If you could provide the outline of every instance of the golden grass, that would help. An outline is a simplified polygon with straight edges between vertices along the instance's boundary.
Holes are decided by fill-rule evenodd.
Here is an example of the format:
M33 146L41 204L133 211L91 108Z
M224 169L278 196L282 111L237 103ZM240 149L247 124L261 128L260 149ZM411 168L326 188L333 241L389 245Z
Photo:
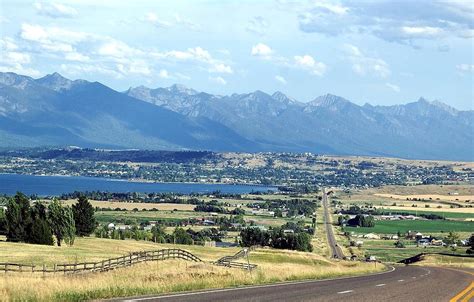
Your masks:
M385 193L376 193L375 196L379 196L394 199L403 200L416 198L417 199L430 200L434 201L438 200L445 201L464 201L468 200L470 201L474 201L474 195L451 195L429 194L421 194L401 195Z
M426 255L424 260L420 261L421 262L416 263L417 265L428 266L443 266L452 267L467 268L474 269L474 258L458 257L447 256L441 255Z
M375 267L371 264L359 262L332 262L323 257L316 254L281 250L259 249L250 253L250 262L258 265L257 269L251 272L238 269L232 269L217 267L207 263L197 263L178 260L170 260L144 263L131 267L105 273L98 273L74 276L65 276L61 275L45 277L14 273L0 276L0 298L5 301L17 300L32 301L73 301L108 298L120 296L142 295L211 288L234 287L240 285L246 285L305 279L318 279L357 274L365 274L383 270L381 266ZM194 247L185 248L202 257L217 259L217 255L232 254L235 250L229 249ZM101 240L100 245L104 244L106 240ZM106 245L105 250L109 250L110 246ZM86 244L79 241L79 245Z
M89 200L93 207L106 208L113 209L117 208L129 210L136 208L140 210L145 209L149 210L155 208L161 211L171 211L175 209L182 211L193 211L196 205L188 204L162 203L137 203L127 202L105 201ZM74 204L78 201L74 199L72 200L68 200L64 201L65 204L70 205Z
M474 208L452 208L448 207L444 208L432 207L431 206L428 208L424 207L420 207L412 208L410 203L410 206L387 206L379 207L379 209L390 210L415 210L419 212L438 212L459 213L464 213L473 214L474 216Z

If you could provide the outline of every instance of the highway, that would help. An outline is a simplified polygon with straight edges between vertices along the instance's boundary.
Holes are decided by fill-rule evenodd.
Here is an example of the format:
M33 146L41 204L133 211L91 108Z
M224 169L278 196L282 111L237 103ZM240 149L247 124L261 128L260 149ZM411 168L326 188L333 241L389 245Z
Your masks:
M425 302L448 301L456 296L461 301L468 301L474 293L472 288L469 292L468 287L474 281L474 277L472 273L451 269L411 266L400 266L392 268L387 272L357 277L352 277L328 280L320 280L273 284L269 285L190 292L167 295L160 295L118 299L112 301L145 302L178 302L231 301L235 302L252 301L301 301L401 301L406 302L410 301Z
M323 187L322 194L322 203L324 214L323 213L324 218L324 222L326 230L328 242L328 244L331 250L331 257L333 258L340 259L344 259L344 256L342 251L335 238L333 228L331 222L329 210L328 198L325 190Z

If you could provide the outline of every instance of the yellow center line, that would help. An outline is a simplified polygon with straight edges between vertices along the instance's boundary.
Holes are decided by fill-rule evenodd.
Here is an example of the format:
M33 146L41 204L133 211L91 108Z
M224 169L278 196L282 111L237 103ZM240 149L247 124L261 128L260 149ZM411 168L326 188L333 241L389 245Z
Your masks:
M471 290L474 288L474 282L471 282L471 284L463 290L450 300L450 302L457 302ZM474 294L474 292L465 297L465 299L461 300L461 302L468 301Z
M470 299L474 297L474 291L471 291L468 295L467 294L461 302L468 302L472 300Z

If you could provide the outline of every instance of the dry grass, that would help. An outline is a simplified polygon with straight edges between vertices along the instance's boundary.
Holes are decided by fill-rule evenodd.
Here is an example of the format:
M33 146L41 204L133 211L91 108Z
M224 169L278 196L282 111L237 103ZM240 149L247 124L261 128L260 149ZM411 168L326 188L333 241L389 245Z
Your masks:
M385 193L376 193L375 196L379 196L394 199L403 200L416 198L417 199L430 200L437 201L435 200L448 201L464 201L468 200L470 201L474 201L474 195L450 195L428 194L419 194L405 195L401 195Z
M115 271L76 276L52 276L44 278L27 274L11 274L0 276L0 298L5 301L17 300L30 301L76 301L124 296L151 294L210 288L232 287L240 285L260 284L273 282L306 279L317 279L348 275L369 273L382 270L380 266L376 268L370 264L358 262L332 262L320 256L310 253L264 249L260 249L251 253L250 261L259 265L257 269L251 272L238 269L231 269L218 267L205 263L194 263L176 260L170 260L140 264L130 268L119 269ZM199 248L191 247L187 249L198 254L216 259L217 254L230 254L232 250L215 248Z
M171 211L175 209L182 211L193 211L196 205L188 204L162 203L140 203L108 201L103 201L89 200L93 207L106 208L113 209L117 208L129 210L133 210L135 207L139 210L145 209L149 210L155 208L161 211ZM70 205L74 204L78 201L74 199L75 200L68 200L64 201L65 204Z
M450 207L445 208L431 207L427 208L423 207L412 208L411 205L409 206L389 206L379 207L379 209L392 210L415 210L419 212L437 212L458 213L466 213L474 215L474 208L448 208Z
M474 269L474 258L456 257L447 256L441 255L427 255L424 260L417 263L417 265L430 266L441 266L454 267Z

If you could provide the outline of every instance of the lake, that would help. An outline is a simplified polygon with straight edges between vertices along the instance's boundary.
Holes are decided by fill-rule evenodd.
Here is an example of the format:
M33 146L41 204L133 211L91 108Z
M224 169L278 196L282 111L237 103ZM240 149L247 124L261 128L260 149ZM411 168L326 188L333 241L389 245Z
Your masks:
M161 192L169 192L186 194L193 193L208 193L218 191L225 193L229 193L244 194L258 191L263 192L270 191L277 191L277 187L266 186L218 184L184 183L158 183L132 182L121 180L101 178L76 176L42 176L11 174L0 174L0 194L12 195L19 191L27 195L36 194L40 196L53 196L76 191L97 191L120 192L140 192L144 193Z

